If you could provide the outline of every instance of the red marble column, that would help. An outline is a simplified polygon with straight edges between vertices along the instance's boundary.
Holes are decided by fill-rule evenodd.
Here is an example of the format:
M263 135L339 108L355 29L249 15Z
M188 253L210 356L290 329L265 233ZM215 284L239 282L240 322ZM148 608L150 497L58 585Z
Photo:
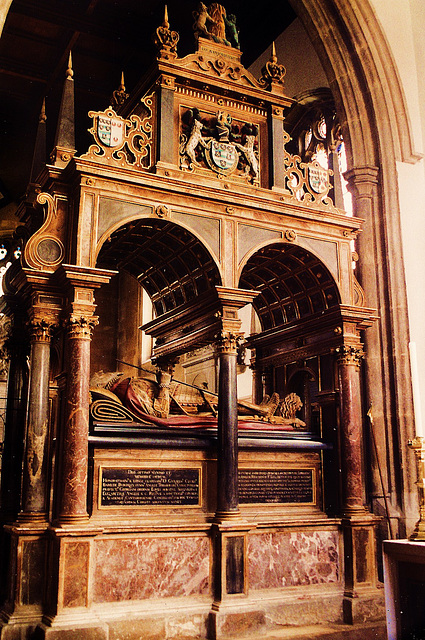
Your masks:
M37 318L30 323L31 331L30 375L29 382L27 415L26 446L24 461L23 478L22 509L18 520L42 520L47 521L47 457L49 425L49 379L51 334L53 326L51 319Z
M61 452L62 456L62 476L59 517L59 524L76 524L83 523L88 520L87 505L88 453L89 401L90 342L93 329L98 319L94 317L79 316L72 313L67 326L67 364L66 403Z
M343 516L350 516L365 513L363 498L362 453L362 414L360 376L360 363L364 354L361 348L357 346L344 345L338 349L338 365L341 411L341 441L342 465L344 489Z

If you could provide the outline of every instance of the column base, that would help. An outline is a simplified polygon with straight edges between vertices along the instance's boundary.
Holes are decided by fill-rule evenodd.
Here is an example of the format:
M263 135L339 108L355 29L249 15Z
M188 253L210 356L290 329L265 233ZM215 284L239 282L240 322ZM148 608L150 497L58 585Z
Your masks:
M67 613L66 615L60 616L54 619L45 619L37 627L33 636L33 640L108 640L108 625L86 614L76 613Z
M384 620L386 615L384 588L377 588L367 589L357 592L355 596L351 596L344 595L343 602L343 617L344 623L353 625Z
M243 609L240 599L235 597L235 600L231 603L215 602L208 618L207 636L209 640L220 640L224 638L248 636L254 633L259 637L263 629L265 633L267 622L265 612L260 609L249 608Z

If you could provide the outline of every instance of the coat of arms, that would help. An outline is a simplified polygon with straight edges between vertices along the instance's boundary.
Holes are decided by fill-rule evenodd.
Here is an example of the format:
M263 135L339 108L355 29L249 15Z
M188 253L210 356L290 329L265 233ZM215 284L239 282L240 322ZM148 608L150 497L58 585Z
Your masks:
M227 175L234 174L240 177L245 177L251 182L258 182L259 178L258 151L258 131L255 125L242 122L236 122L224 111L218 111L215 117L208 114L202 116L197 108L186 111L183 115L182 120L183 131L180 140L180 166L186 169L193 170L197 167L210 169L221 175Z
M310 187L316 194L321 194L327 191L329 184L329 175L328 171L324 168L316 161L308 165L308 179Z
M97 132L100 143L108 147L116 148L122 145L124 140L124 126L125 124L123 119L116 117L110 117L103 115L99 115L97 119Z
M234 144L216 141L212 140L206 151L206 156L208 164L221 173L226 174L233 172L236 168L239 160L239 156L235 147Z

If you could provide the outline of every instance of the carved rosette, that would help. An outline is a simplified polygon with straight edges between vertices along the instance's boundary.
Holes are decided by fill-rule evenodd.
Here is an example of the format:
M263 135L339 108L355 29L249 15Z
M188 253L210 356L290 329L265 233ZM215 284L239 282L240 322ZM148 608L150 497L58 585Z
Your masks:
M94 328L98 323L98 317L94 316L87 317L83 316L79 316L72 314L70 318L65 322L65 324L68 334L69 339L91 340Z
M224 330L222 330L217 334L215 336L216 346L218 354L235 354L237 355L242 343L243 343L243 338L242 334Z
M353 365L359 368L361 364L362 359L364 358L365 354L361 346L357 346L347 345L343 345L335 349L335 353L337 354L338 364L341 365Z

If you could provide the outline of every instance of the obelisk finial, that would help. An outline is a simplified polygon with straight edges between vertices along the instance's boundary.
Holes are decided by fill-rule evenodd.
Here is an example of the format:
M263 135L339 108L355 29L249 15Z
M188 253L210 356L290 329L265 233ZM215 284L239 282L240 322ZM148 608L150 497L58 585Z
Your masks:
M66 166L75 153L75 126L74 103L74 86L71 50L69 53L68 64L59 114L54 147L51 156L51 161L57 166L62 167Z
M68 63L68 67L66 73L67 80L68 79L73 79L74 71L73 73L72 64L72 55L70 50L69 52Z
M169 29L168 13L168 9L167 5L165 5L164 12L164 20L162 25L164 28Z

